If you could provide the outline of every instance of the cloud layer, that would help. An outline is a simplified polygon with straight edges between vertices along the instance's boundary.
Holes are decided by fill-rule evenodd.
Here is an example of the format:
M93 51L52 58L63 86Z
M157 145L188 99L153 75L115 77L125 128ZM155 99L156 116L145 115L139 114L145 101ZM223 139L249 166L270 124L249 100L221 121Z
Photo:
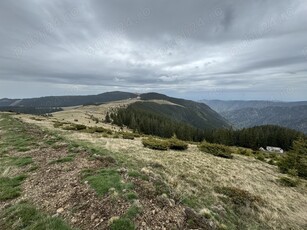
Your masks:
M137 92L155 91L196 99L206 98L233 99L302 100L307 100L307 26L307 3L303 0L281 1L257 0L219 0L211 1L195 0L191 1L181 0L132 0L128 1L122 0L103 1L97 0L84 1L80 0L70 1L66 0L42 1L30 0L25 3L8 0L2 0L0 6L0 97L27 97L47 95L76 94L93 94L105 91L118 90Z

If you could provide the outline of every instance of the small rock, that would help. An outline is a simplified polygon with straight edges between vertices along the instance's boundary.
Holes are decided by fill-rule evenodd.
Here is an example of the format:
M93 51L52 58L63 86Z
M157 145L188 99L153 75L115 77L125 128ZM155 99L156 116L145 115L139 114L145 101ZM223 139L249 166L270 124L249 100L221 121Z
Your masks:
M143 209L141 208L143 207L139 200L134 200L133 205L139 208L139 209Z
M71 220L71 221L74 225L77 221L77 220L74 216Z
M93 221L95 219L96 215L94 212L91 216L91 221Z
M175 200L171 199L169 199L170 205L170 207L174 207L176 203Z
M141 172L144 174L148 175L152 172L147 168L145 167L141 169Z
M59 208L59 210L58 208L56 212L59 214L63 213L64 212L64 208Z
M201 215L206 217L211 215L211 213L209 209L205 208L204 208L200 210L199 213Z
M127 173L128 171L129 170L125 168L121 168L117 170L119 173Z
M155 215L156 211L157 210L152 210L152 214Z
M142 222L142 226L146 226L146 222Z
M88 181L84 181L84 184L88 184Z

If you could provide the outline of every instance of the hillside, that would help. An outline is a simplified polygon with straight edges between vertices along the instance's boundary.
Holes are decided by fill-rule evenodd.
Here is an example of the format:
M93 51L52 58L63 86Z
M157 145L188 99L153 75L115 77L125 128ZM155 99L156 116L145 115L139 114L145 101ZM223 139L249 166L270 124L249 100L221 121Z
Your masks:
M253 127L253 126L269 124L277 125L297 130L307 134L307 105L303 106L281 107L273 106L275 107L268 107L259 109L253 108L248 108L231 111L223 112L220 114L231 122L235 127L240 128Z
M101 133L93 133L85 131L67 130L54 126L63 120L55 117L43 117L27 115L0 114L1 158L1 181L0 229L11 229L16 226L30 226L30 229L39 226L44 229L197 229L305 229L307 221L305 213L307 205L306 182L303 178L297 187L287 187L278 182L284 175L279 173L277 167L256 159L252 156L233 154L233 159L225 159L200 151L195 144L189 144L189 148L182 152L173 150L159 151L143 147L141 138L127 139L114 127ZM8 196L7 190L12 188L16 191L14 196ZM108 129L108 125L98 123ZM240 151L236 147L233 152Z
M25 107L65 107L82 105L93 104L99 104L107 102L127 99L131 98L135 98L138 96L132 93L113 91L115 92L108 92L97 95L73 96L52 96L36 98L20 99L0 99L0 107L14 106Z
M202 103L198 103L193 101L169 97L165 95L154 93L141 94L137 100L138 95L132 93L120 92L110 92L97 95L81 96L63 96L13 100L11 99L0 99L0 111L11 111L34 114L41 114L54 112L62 110L58 107L65 108L65 110L76 109L75 106L83 108L82 111L91 110L99 110L99 105L106 103L110 103L120 101L125 101L122 106L127 106L128 104L135 109L142 110L165 117L169 119L187 124L199 129L206 129L225 128L230 127L226 120L208 106ZM97 115L100 119L104 119L105 113Z
M307 101L289 102L268 101L256 101L258 100L252 101L245 101L235 100L231 101L215 100L203 100L199 101L202 102L206 104L216 111L220 113L223 112L239 110L247 108L252 108L259 109L269 107L291 107L298 106L307 105Z
M306 134L307 132L307 101L293 102L285 102L263 101L232 101L210 100L201 100L206 103L231 123L234 127L239 129L262 125L277 125L297 130Z
M175 120L189 124L196 128L203 129L226 128L230 127L226 120L204 103L198 103L193 101L175 98L169 97L165 95L154 93L149 93L147 94L142 94L141 99L145 102L141 102L131 105L136 109L144 110L149 111L153 113L159 114ZM161 100L168 101L174 104L158 104L150 101L153 100Z

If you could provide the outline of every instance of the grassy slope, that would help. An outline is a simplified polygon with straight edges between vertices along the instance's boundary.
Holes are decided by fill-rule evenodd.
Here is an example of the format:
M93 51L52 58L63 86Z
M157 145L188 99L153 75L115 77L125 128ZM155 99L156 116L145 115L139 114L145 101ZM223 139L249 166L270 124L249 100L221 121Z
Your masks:
M0 229L53 229L66 230L71 229L59 218L51 217L39 210L34 206L26 202L12 203L9 202L21 196L23 192L21 187L28 175L37 168L30 156L23 156L23 153L35 148L42 144L41 139L43 132L36 128L34 128L14 119L7 114L0 114ZM9 207L4 208L5 204Z
M95 134L62 131L62 134L67 138L78 141L82 140L94 148L106 148L112 151L114 155L122 165L135 172L144 176L150 176L154 175L161 178L166 182L166 188L162 189L178 200L200 211L204 209L209 217L215 219L224 224L229 229L269 229L273 228L278 229L305 229L307 221L307 202L306 183L304 180L299 187L295 188L284 187L278 182L278 178L282 176L275 167L251 158L237 155L232 160L224 159L200 152L196 146L191 145L188 151L182 152L173 151L161 152L143 148L140 140L129 140L105 138ZM261 198L265 202L256 209L247 207L238 207L232 204L228 198L224 195L217 192L217 187L231 187L241 189ZM27 116L22 116L25 121L39 124L53 129L52 123L48 120L44 121L37 121L27 118ZM219 207L223 207L221 213L218 212Z

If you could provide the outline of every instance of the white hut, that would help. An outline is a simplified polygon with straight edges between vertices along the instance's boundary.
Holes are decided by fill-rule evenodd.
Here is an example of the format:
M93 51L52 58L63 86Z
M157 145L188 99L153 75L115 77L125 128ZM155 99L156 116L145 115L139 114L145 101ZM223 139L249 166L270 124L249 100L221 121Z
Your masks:
M271 152L280 153L284 153L284 150L282 148L278 147L267 146L266 149L267 151Z

